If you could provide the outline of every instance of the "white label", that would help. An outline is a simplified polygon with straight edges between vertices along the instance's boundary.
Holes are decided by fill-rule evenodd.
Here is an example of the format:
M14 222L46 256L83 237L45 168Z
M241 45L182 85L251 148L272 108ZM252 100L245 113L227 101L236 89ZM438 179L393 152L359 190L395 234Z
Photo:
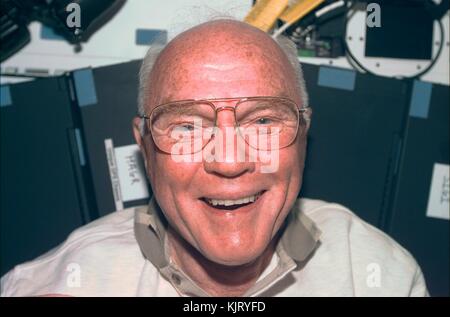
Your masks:
M450 220L449 199L449 189L450 185L449 170L449 165L436 163L434 165L432 178L429 198L428 203L426 216L430 217L449 220Z
M138 145L134 144L133 145L123 146L115 148L115 156L117 164L118 176L120 183L121 196L123 201L124 202L148 198L149 196L144 165L142 160L142 156L139 149Z
M115 205L116 211L123 209L123 203L121 195L120 182L119 178L117 165L114 148L112 139L105 139L104 144L105 142L105 147L108 165L110 176L113 194Z

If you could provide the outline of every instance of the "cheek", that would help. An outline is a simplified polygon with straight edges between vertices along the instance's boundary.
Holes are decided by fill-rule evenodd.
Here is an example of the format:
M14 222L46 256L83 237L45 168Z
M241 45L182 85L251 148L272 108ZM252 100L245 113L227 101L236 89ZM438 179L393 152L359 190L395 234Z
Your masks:
M189 241L192 243L191 235L186 222L186 214L183 212L185 204L191 200L192 190L192 182L201 166L199 163L183 163L177 162L169 155L161 153L154 153L149 162L148 166L153 169L152 173L151 184L155 198L162 209L169 223Z
M149 168L153 168L153 176L151 182L156 192L161 190L175 192L179 193L188 191L190 184L196 173L201 166L199 163L186 163L176 162L171 156L171 155L159 153L154 153L152 160L149 164Z
M291 146L280 150L279 169L278 173L278 177L282 178L288 183L300 181L304 165L305 153L305 143L300 141L295 143Z
M280 212L276 217L275 225L273 235L277 231L290 211L296 200L301 187L305 155L305 142L301 140L291 146L280 151L280 167L279 172L275 174L279 185L278 190L277 189L279 195L284 197L284 203Z
M188 181L198 168L195 163L190 164L177 162L170 154L159 152L156 147L150 136L146 141L147 172L152 188L155 193L159 191L160 189L165 187L180 186L182 187L187 179Z

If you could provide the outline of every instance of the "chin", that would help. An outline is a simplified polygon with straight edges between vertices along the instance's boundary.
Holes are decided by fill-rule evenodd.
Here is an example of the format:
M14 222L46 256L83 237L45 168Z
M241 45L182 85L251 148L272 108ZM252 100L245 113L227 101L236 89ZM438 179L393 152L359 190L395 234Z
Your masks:
M237 245L233 245L230 247L224 247L223 243L216 247L207 247L200 251L207 259L211 261L222 265L231 266L239 266L247 264L252 262L262 255L267 248L268 244L259 244L260 246L255 245L252 240L249 243Z
M209 255L203 255L206 256L210 261L226 266L240 266L248 264L252 262L258 258L261 254L249 254L248 252L244 252L246 253L241 255L239 254L222 254L207 256Z

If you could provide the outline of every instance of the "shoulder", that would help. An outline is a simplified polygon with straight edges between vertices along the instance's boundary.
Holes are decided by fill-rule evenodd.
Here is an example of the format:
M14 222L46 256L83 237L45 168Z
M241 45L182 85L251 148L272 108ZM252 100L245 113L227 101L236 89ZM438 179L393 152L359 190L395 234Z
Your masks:
M114 212L73 231L63 243L34 260L18 265L1 279L1 296L30 296L53 293L76 294L80 289L79 284L83 283L84 287L91 288L96 286L97 281L119 272L123 268L133 264L141 258L140 251L135 239L133 230L134 208ZM81 276L81 280L76 279Z
M300 199L300 210L314 222L321 231L321 242L328 244L349 244L353 252L363 253L366 257L372 255L381 260L387 260L393 257L397 260L400 260L409 266L414 266L415 262L411 254L388 235L379 229L363 220L346 207L336 203L330 203L320 200Z
M347 208L339 204L310 199L299 199L299 210L312 220L321 232L320 245L317 251L318 255L334 262L336 271L342 272L346 270L346 265L356 288L361 284L360 288L367 288L367 280L371 272L378 272L384 283L383 293L396 295L390 290L404 288L403 292L397 295L409 295L413 292L417 291L417 287L422 287L423 295L427 294L421 270L413 256L403 247L388 235L374 226L364 221Z

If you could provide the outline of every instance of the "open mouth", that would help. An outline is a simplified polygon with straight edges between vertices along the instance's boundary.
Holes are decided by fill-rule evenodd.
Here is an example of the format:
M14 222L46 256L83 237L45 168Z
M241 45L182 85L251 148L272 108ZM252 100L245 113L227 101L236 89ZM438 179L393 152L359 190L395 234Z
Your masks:
M260 192L253 195L233 200L227 199L216 199L204 197L201 198L202 201L211 207L216 209L223 210L235 210L242 207L253 204L254 203L258 200L265 191Z

